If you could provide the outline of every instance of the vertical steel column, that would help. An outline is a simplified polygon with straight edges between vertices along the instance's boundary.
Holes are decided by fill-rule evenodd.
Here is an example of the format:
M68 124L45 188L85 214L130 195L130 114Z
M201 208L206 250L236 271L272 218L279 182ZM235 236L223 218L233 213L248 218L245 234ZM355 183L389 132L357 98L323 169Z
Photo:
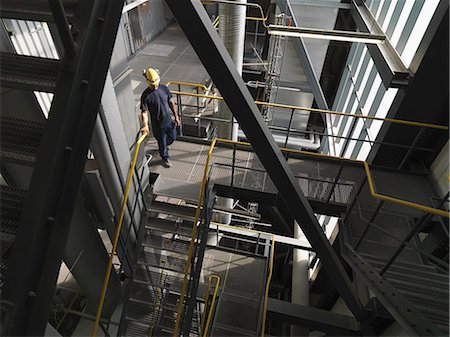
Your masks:
M79 2L73 25L78 30L77 41L78 50L74 57L65 55L49 117L39 150L38 156L24 207L24 211L9 264L8 277L3 299L12 302L14 306L14 315L9 335L16 336L30 335L35 336L42 336L45 331L61 261L70 227L70 223L82 176L106 76L120 18L123 2L119 0L100 0L93 2L86 0Z
M323 232L307 200L301 191L293 174L272 136L253 99L223 44L213 27L201 1L197 0L186 1L166 0L166 1L191 44L241 126L251 144L273 181L291 214L299 223L305 235L320 257L327 273L332 278L337 289L349 308L357 318L362 318L362 308L355 291L340 261Z

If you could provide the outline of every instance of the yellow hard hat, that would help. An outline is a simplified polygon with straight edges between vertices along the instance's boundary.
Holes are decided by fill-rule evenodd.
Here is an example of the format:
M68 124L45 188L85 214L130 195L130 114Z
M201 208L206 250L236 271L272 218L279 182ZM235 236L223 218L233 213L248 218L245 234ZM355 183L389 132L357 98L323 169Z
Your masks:
M149 68L145 71L144 75L146 78L148 84L158 86L160 81L160 77L158 71L153 68Z

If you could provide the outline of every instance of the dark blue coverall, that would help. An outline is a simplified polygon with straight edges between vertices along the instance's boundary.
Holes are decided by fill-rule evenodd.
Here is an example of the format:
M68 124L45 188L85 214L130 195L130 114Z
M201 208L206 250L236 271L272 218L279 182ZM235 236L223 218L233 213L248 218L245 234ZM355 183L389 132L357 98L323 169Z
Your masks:
M141 94L141 103L140 108L142 112L148 111L151 124L151 128L158 143L159 151L161 158L165 161L169 159L168 149L168 145L172 144L176 137L176 128L171 116L171 110L169 106L169 100L173 97L166 85L160 84L156 90L152 90L148 88Z

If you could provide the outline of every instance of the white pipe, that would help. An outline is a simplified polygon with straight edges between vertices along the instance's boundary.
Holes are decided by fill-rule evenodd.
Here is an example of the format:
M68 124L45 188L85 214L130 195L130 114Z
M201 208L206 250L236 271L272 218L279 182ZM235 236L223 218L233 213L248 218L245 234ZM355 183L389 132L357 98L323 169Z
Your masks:
M309 252L305 250L293 249L292 279L291 299L291 303L309 306ZM309 336L309 332L307 329L297 326L291 325L291 337L305 336ZM295 239L306 239L297 221L294 221L294 235Z
M294 149L303 149L316 150L320 148L320 136L309 133L308 135L309 139L301 138L296 136L290 135L288 140L287 147ZM279 146L284 147L286 143L286 135L273 133L272 134L275 140ZM238 135L239 139L246 140L246 137L243 131L239 129Z

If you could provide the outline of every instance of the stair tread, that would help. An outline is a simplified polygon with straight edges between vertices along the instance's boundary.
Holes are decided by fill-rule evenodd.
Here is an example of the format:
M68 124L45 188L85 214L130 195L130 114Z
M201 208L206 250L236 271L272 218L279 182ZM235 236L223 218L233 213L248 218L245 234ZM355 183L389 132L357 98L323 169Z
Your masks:
M17 162L28 165L32 165L35 161L40 144L45 124L39 122L23 120L9 117L1 116L0 119L0 137L1 141L0 146L0 155L3 160L8 160Z
M410 271L414 273L418 272L427 274L431 273L435 276L445 280L449 279L448 275L437 272L436 268L430 265L426 265L406 262L404 261L394 261L394 263L390 266L388 270L392 268L397 269L401 269L405 271L405 272ZM358 252L358 254L362 256L365 260L369 262L373 265L378 265L374 268L378 270L386 264L387 260L377 257L363 253Z
M406 290L407 290L426 293L434 292L432 293L438 293L443 296L448 296L449 293L448 284L444 284L442 287L438 287L431 283L427 285L419 284L405 280L390 277L390 275L385 275L388 280L392 283L401 287Z
M175 221L171 220L156 218L148 217L146 227L148 230L152 230L162 232L177 234L185 235L186 236L190 236L192 229L193 222L189 222L191 223L185 221L177 224Z
M418 293L414 291L403 289L399 289L398 287L398 291L411 300L416 302L420 301L420 303L432 305L441 307L448 310L448 307L449 301L447 296L442 296L436 297L435 295L432 299L429 294Z
M184 259L172 256L169 256L162 254L165 262L162 264L156 257L153 253L146 252L144 251L139 260L138 264L151 266L156 267L160 269L165 269L173 271L179 273L184 274L187 257Z
M6 87L36 91L50 92L54 91L59 74L61 61L53 59L22 55L2 52L0 55L0 67L2 70L0 74L0 79L2 87Z
M149 207L149 211L157 213L168 214L181 217L190 219L194 219L196 210L196 208L194 207L183 205L179 205L173 204L157 201L153 201Z
M0 16L3 18L20 19L24 20L41 21L53 22L54 20L53 16L49 8L48 0L2 0L2 3L0 7ZM61 0L67 17L70 18L74 15L75 10L79 0Z
M189 242L153 235L147 234L142 242L143 246L149 247L161 250L174 252L183 254L187 254L189 250Z
M431 277L435 274L422 275L418 275L408 274L408 278L409 282L419 285L420 284L425 285L429 285L444 289L448 289L449 282L444 280L438 280ZM406 273L388 269L384 275L386 277L390 279L401 280L405 279L405 274ZM378 270L381 268L373 268Z

